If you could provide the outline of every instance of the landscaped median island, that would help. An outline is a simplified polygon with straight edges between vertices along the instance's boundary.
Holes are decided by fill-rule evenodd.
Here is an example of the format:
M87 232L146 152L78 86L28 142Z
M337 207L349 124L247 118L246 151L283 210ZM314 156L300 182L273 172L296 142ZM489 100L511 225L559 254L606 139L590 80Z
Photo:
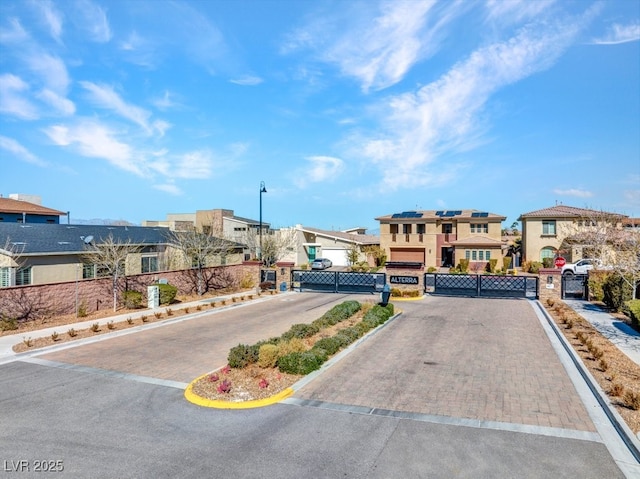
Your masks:
M189 401L203 406L232 409L264 406L281 400L293 393L292 386L303 377L319 369L330 358L372 330L386 322L395 312L391 303L385 306L355 301L346 301L336 306L311 323L295 324L281 336L261 341L252 345L239 344L231 349L228 356L228 365L220 369L197 378L186 389L185 396Z

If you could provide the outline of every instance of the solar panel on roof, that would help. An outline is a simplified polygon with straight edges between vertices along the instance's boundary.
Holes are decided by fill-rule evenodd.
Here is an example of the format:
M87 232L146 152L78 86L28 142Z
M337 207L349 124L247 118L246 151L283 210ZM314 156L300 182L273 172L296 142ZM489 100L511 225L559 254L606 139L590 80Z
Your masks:
M439 210L435 212L436 217L437 216L441 216L443 215L443 211L441 210Z
M476 218L480 216L480 213L478 212L472 212L471 217Z

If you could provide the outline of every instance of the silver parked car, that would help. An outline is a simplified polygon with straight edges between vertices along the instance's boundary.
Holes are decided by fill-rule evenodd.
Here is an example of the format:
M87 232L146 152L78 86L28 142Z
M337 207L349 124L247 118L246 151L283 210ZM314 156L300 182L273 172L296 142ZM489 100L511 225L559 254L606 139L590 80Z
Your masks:
M316 258L311 264L311 269L320 269L320 270L329 268L333 265L332 264L331 260L324 258Z

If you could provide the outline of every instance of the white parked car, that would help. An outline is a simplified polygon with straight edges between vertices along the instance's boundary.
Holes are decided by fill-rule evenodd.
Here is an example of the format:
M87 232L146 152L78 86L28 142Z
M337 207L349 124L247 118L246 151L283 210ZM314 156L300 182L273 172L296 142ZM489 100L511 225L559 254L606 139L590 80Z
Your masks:
M579 261L575 263L568 263L563 266L561 271L563 275L566 274L572 275L577 274L587 274L590 270L597 269L610 269L610 267L603 265L601 261L597 259L586 258Z

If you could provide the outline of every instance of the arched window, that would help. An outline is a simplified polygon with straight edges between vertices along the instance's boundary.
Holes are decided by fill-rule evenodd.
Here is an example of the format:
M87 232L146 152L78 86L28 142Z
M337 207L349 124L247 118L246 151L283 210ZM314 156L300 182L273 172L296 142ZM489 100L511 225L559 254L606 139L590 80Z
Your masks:
M556 254L556 249L552 247L546 247L542 249L541 248L540 256L542 262L545 258L555 258Z

